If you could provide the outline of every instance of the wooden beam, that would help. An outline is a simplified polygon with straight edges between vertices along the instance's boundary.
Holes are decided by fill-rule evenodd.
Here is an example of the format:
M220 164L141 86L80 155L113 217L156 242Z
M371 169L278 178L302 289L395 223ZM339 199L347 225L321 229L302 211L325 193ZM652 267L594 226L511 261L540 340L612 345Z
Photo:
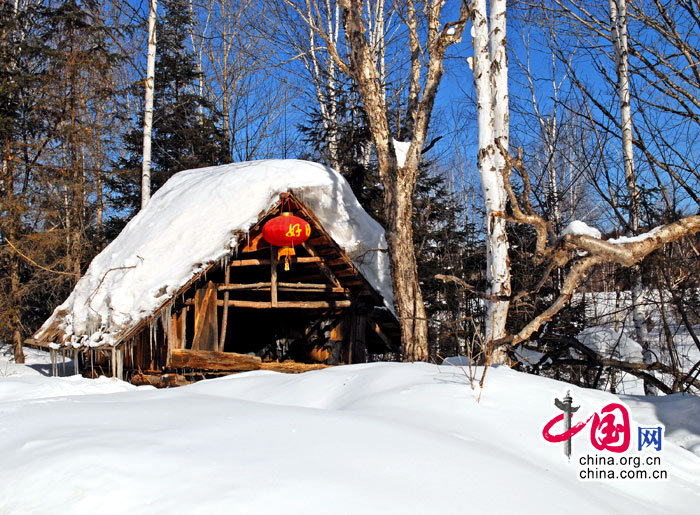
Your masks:
M116 377L121 380L124 380L124 350L123 346L116 350Z
M331 285L318 283L299 283L277 282L278 291L318 292L335 293L349 293L348 288L336 287ZM219 291L234 290L258 290L265 291L271 288L271 282L256 282L258 283L218 285Z
M179 368L207 370L247 371L260 369L261 360L257 357L244 354L210 351L201 351L185 349L173 349L171 356L170 363L172 368Z
M357 275L357 272L354 270L346 268L334 272L335 274L338 278L349 277L353 277Z
M286 373L301 373L313 370L323 369L329 367L328 365L318 363L316 364L309 364L292 361L285 361L281 362L265 362L261 363L260 368L264 370L268 370Z
M263 233L261 232L254 237L249 239L243 247L242 246L241 252L245 253L252 252L262 249L270 245L263 239Z
M231 267L258 266L265 265L271 265L271 259L242 259L240 260L232 260L230 264ZM292 264L301 264L316 263L321 262L321 257L292 257Z
M217 295L217 291L212 281L208 281L206 288L197 289L195 296L195 327L192 346L193 350L201 350L214 351L218 346L218 319L217 308L218 304Z
M384 333L380 326L375 322L369 322L372 327L372 328L379 338L384 342L387 347L391 348L395 347L392 343L390 339Z
M317 258L319 267L322 273L337 287L342 287L342 286L338 278L333 272L318 255L313 247L305 243L302 243L301 246L313 257Z
M278 301L276 306L272 306L272 302L257 301L229 300L227 304L231 307L258 309L288 309L321 309L344 308L352 307L352 300L306 301ZM218 301L216 305L223 306L223 301Z

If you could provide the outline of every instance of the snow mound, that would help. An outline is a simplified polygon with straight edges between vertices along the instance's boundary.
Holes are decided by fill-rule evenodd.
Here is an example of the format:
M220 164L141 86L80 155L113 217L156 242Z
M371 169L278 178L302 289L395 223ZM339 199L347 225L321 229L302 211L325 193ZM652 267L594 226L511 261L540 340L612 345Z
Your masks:
M0 513L232 513L349 514L538 513L695 514L700 496L700 398L678 395L657 399L616 396L498 367L489 369L483 393L471 388L464 372L457 367L422 364L385 363L336 367L297 375L256 371L167 390L135 390L105 395L83 395L0 403ZM544 424L559 413L552 402L570 390L582 421L611 401L627 403L633 423L666 426L662 459L670 479L663 481L578 481L578 455L598 454L582 431L573 442L574 458L567 462L560 444L546 443L541 435Z
M393 139L393 143L397 159L398 168L402 168L404 166L407 155L411 145L411 142L403 142Z
M23 401L34 399L44 399L58 397L69 397L81 395L110 394L134 390L138 388L134 385L117 379L102 376L93 380L88 380L79 375L64 377L47 377L40 375L20 375L7 378L0 382L0 402ZM149 386L140 388L154 389Z
M627 336L623 332L610 328L597 326L586 328L577 335L577 340L603 357L636 363L641 363L643 350L640 344Z
M464 356L452 356L444 359L441 364L447 366L453 366L462 367L470 365L470 361L468 357Z
M595 238L600 239L602 235L600 231L597 229L588 225L582 221L576 220L568 224L566 228L562 231L560 236L562 237L569 234L576 236L577 235L582 235L589 236Z
M176 174L153 196L148 205L131 220L117 238L96 257L67 300L57 308L34 337L40 338L57 323L66 335L63 345L84 346L114 345L121 335L152 314L193 277L212 263L223 258L259 217L277 201L281 193L291 191L302 199L314 212L323 226L354 262L364 276L384 298L388 308L394 309L387 253L375 250L387 248L383 229L362 208L344 178L332 169L319 164L296 160L262 160L184 171Z

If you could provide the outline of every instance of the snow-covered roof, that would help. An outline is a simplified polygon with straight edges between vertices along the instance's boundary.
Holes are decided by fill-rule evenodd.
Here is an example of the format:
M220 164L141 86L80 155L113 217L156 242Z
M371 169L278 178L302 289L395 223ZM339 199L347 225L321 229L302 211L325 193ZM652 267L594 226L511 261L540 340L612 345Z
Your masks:
M118 344L119 337L155 312L195 276L228 254L238 241L278 200L281 193L292 192L312 210L324 228L353 261L365 278L383 297L388 307L393 310L393 298L387 253L375 250L387 248L383 228L363 210L345 179L337 172L320 164L297 160L262 160L184 171L176 174L156 192L145 209L138 213L115 239L95 258L66 301L58 307L34 336L41 341L53 338L57 328L64 340L51 343L78 346L97 346Z

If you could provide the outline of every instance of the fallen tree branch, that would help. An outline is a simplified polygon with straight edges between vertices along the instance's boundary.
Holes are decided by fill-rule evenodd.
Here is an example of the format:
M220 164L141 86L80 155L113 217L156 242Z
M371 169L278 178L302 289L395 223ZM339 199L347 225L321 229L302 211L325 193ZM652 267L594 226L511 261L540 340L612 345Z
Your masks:
M502 170L506 192L508 196L512 214L502 213L495 214L512 223L530 225L535 229L537 237L536 241L535 264L550 261L545 275L539 282L535 291L539 290L554 267L563 267L571 264L558 297L548 308L534 318L515 334L507 335L494 343L494 349L505 344L516 345L527 340L546 322L551 320L566 304L594 266L605 263L614 263L626 267L634 266L652 252L666 244L700 232L700 215L689 216L673 223L658 227L644 234L629 238L613 241L582 234L567 234L558 238L553 233L551 224L533 210L529 201L530 189L529 176L522 163L522 149L519 148L518 157L514 158L503 147L499 141L495 141L505 159L506 165ZM524 190L520 200L514 193L511 182L511 173L514 168L520 169ZM514 298L519 299L530 292L521 291ZM464 287L465 282L455 281ZM548 235L553 243L549 244Z

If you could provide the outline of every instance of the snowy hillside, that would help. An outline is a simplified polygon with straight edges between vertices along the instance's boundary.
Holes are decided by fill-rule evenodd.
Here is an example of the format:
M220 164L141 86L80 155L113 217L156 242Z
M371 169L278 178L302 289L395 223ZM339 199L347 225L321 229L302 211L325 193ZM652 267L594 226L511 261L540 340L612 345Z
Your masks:
M0 368L0 454L0 513L347 513L660 513L692 514L700 503L700 398L676 395L655 399L615 396L501 368L490 368L480 402L478 390L471 390L463 370L453 366L388 363L337 367L296 376L256 371L169 390L135 387L112 379L50 378L36 374L20 375L25 367ZM629 407L633 424L666 425L662 461L670 479L579 481L577 456L595 451L582 433L574 438L572 460L568 463L559 444L546 443L541 435L544 424L559 413L552 403L570 390L582 418L609 403L622 401Z

